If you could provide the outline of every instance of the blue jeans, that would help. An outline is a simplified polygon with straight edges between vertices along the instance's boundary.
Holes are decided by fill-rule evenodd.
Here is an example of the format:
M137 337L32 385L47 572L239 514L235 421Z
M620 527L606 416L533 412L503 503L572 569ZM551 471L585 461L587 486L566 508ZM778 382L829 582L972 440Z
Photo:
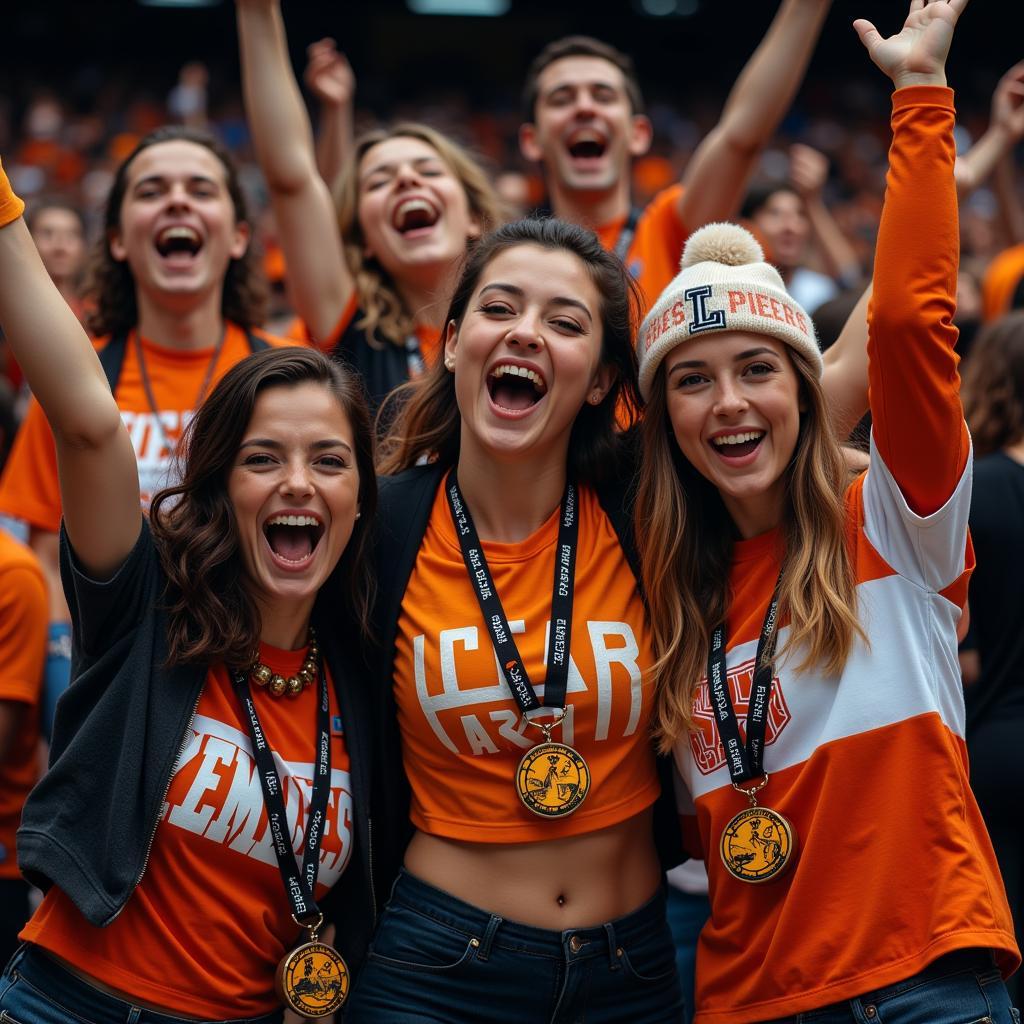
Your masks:
M1020 1024L1020 1014L1011 1005L1005 985L990 952L978 949L963 949L942 956L919 973L905 980L846 1001L764 1024Z
M620 919L590 928L551 931L509 921L460 900L402 871L380 920L368 958L350 995L346 1024L425 1024L468 1024L486 1020L490 1024L616 1024L626 1021L648 1024L680 1024L682 1001L672 940L665 918L665 895L661 891L644 906Z
M0 1024L197 1024L194 1020L143 1009L100 991L69 972L35 946L26 943L13 956L0 980ZM276 1012L256 1018L238 1019L215 1024L282 1024L282 1012Z

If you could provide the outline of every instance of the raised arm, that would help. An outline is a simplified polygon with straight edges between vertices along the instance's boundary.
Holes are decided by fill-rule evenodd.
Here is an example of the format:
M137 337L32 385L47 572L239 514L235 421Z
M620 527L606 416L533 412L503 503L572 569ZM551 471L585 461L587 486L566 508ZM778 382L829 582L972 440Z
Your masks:
M870 22L859 20L853 24L874 62L892 79L894 85L890 165L877 245L872 298L869 313L869 385L875 447L914 513L928 516L942 507L953 493L966 467L970 444L960 405L954 317L959 245L953 133L955 115L951 90L946 88L945 63L955 24L968 0L913 0L903 30L885 40Z
M345 264L332 199L317 166L310 121L290 63L279 0L236 0L245 106L259 163L266 179L287 267L287 279L292 304L315 340L326 339L333 332L349 301L353 288L353 280Z
M65 525L73 547L85 570L99 579L111 576L130 553L142 524L137 464L131 443L90 340L46 272L22 216L23 204L13 193L0 166L0 322L30 386L49 420L56 444Z
M730 92L718 124L702 141L687 166L682 179L685 187L679 203L679 217L690 232L709 222L734 218L760 154L773 135L791 103L802 80L831 4L831 0L783 0L764 39L750 58Z
M355 78L346 56L338 51L332 38L324 38L313 43L307 49L307 64L304 76L305 84L318 100L320 109L316 141L316 160L321 176L332 191L346 161L353 151L353 141Z

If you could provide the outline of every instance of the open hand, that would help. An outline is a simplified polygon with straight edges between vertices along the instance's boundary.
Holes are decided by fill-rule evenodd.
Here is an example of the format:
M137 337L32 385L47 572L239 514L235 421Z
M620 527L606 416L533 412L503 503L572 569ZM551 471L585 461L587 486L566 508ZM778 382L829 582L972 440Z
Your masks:
M1014 142L1019 142L1024 136L1024 60L1011 67L1002 77L993 92L991 120L993 124L1002 127Z
M952 39L954 27L968 0L912 0L902 31L885 39L870 21L858 18L853 26L875 64L892 79L896 88L914 85L946 85L945 62Z
M789 152L790 159L789 178L795 190L807 200L820 196L828 177L829 163L828 159L824 154L809 146L798 143L791 145Z
M332 38L324 38L310 45L307 49L307 64L304 75L304 80L307 86L320 102L338 106L352 103L355 91L355 76L345 55L337 50L335 42Z

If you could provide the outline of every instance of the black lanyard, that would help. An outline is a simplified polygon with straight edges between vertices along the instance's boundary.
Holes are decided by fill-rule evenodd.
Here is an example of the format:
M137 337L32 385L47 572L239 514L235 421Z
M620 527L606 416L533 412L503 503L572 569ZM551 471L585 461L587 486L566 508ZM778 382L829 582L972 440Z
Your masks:
M720 624L712 634L708 662L708 684L711 702L731 779L734 784L763 776L764 743L774 672L774 657L777 637L775 625L779 601L779 583L777 583L764 620L757 648L746 722L746 745L741 741L737 717L729 692L727 680L725 623Z
M634 237L637 224L642 212L638 206L631 206L628 217L620 232L612 252L620 261L624 262L629 249Z
M273 755L260 724L249 686L247 672L235 675L235 686L238 697L246 713L246 720L268 816L274 850L294 918L301 924L303 919L320 914L314 895L315 886L319 870L319 852L325 828L331 776L329 701L326 673L320 667L320 701L317 711L317 752L305 840L305 849L301 873L290 841L280 778L275 767Z
M571 635L575 564L579 527L576 489L571 482L567 483L560 510L560 519L556 552L543 705L539 702L515 642L486 561L479 538L452 468L445 482L446 495L465 564L507 684L522 712L526 713L545 708L565 708Z

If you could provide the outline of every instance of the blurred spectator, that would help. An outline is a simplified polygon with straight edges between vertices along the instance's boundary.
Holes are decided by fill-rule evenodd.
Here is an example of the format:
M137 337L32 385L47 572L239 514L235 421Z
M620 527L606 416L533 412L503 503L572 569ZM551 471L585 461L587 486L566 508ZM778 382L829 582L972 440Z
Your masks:
M77 206L63 197L51 196L35 200L26 210L26 221L46 269L67 303L82 320L83 308L80 295L86 252L86 225L82 214Z

